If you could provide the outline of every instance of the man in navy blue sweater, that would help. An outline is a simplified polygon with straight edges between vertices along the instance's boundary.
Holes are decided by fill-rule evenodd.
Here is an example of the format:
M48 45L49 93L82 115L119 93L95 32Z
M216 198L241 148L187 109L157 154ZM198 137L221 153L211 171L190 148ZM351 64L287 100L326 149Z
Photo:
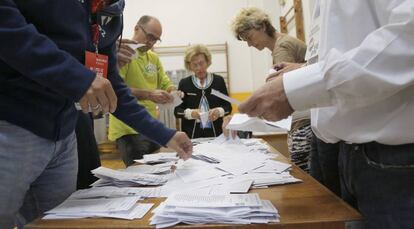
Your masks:
M122 30L122 12L124 5L123 0L64 0L57 1L35 0L1 0L0 5L0 228L11 228L15 225L20 227L61 202L75 190L76 184L77 165L76 142L74 134L76 119L75 102L79 102L84 112L92 108L95 114L100 111L109 112L135 129L161 145L167 146L177 151L180 157L186 159L190 157L192 152L191 142L184 133L169 129L151 117L144 108L138 105L119 75L116 67L115 42ZM97 52L108 57L107 78L102 77L85 67L85 51ZM94 13L93 8L98 3L105 4ZM99 25L95 31L92 25Z

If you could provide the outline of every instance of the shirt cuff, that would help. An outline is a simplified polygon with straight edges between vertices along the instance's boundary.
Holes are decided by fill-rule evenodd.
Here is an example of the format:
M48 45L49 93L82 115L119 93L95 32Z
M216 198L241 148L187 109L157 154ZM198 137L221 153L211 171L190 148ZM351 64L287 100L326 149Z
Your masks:
M325 86L325 82L323 80L323 75L321 69L323 65L323 62L317 62L319 63L312 64L284 74L283 77L283 83L285 92L289 102L292 107L295 111L299 111L319 107L331 106L331 102L330 95Z
M225 114L225 112L223 108L221 107L217 107L217 108L219 112L220 117L223 117Z
M193 110L188 108L184 110L184 117L189 120L193 120L192 116L191 115L192 111Z

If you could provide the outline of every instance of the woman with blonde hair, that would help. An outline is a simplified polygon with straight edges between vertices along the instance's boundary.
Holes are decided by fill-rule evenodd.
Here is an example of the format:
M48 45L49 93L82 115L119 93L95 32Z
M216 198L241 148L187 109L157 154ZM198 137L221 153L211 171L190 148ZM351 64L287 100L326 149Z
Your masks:
M288 35L278 32L271 23L269 16L263 11L254 7L242 9L236 16L232 23L232 30L235 37L239 40L247 42L248 46L252 46L261 51L266 48L272 52L273 65L280 66L288 63L305 63L306 45L303 41ZM296 112L292 115L292 125L288 139L289 152L291 160L302 169L307 172L309 171L309 157L311 149L311 143L313 135L310 124L310 111ZM230 122L227 117L224 124Z
M231 104L211 94L212 88L228 95L228 93L224 79L220 76L216 74L210 73L207 70L211 63L211 54L205 45L197 44L189 47L186 51L184 61L186 69L191 70L194 74L183 79L179 83L178 90L184 92L183 103L176 107L174 112L176 117L181 119L181 128L190 138L211 137L219 136L222 132L222 117L232 112Z
M246 41L249 47L252 46L259 50L266 48L272 52L273 64L279 64L283 62L304 63L304 59L306 51L306 44L302 41L289 35L278 32L271 23L269 16L263 11L254 7L245 8L240 11L234 19L232 23L232 30L235 37L239 40Z

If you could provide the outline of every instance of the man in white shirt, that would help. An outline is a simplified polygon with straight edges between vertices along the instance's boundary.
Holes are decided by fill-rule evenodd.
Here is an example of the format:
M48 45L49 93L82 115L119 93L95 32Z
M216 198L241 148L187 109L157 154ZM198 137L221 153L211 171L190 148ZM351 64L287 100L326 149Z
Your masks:
M253 116L261 116L270 120L278 120L286 117L296 110L312 109L312 126L316 135L326 142L333 143L340 142L339 164L342 196L349 203L360 210L366 220L368 228L412 228L414 221L414 135L414 2L410 0L334 0L321 1L320 8L321 18L318 55L319 62L285 74L276 78L260 88L244 103L239 106L239 110Z

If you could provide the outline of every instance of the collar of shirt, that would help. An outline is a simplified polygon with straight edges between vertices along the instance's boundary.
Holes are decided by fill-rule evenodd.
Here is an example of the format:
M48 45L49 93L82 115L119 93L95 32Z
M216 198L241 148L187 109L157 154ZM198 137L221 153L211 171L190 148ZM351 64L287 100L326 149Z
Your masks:
M206 80L204 81L204 85L201 85L201 82L199 78L194 75L192 76L192 80L195 86L200 89L205 89L209 87L211 85L213 77L211 73L207 73Z

